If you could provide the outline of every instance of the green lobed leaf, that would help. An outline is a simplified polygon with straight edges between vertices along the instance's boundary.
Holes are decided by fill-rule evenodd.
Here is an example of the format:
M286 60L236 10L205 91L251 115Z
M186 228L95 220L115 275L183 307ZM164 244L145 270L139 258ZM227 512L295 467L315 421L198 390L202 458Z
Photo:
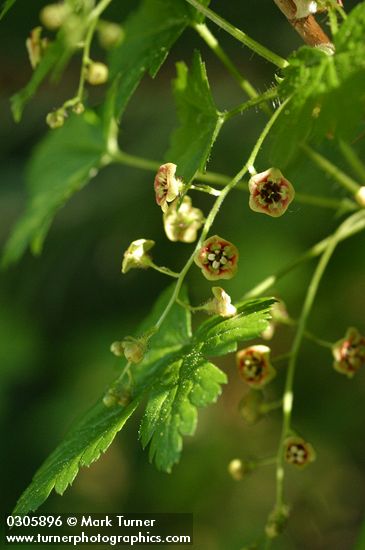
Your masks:
M194 338L191 333L191 315L189 311L175 303L166 318L159 331L150 341L150 349L141 363L133 366L133 387L125 386L132 393L129 405L107 408L99 401L67 436L64 441L48 458L35 475L30 485L19 499L14 513L25 513L36 510L48 496L53 489L60 494L72 483L80 467L89 465L100 457L143 400L148 399L140 430L143 448L150 444L149 458L155 461L157 467L168 472L179 459L182 449L182 436L194 434L197 422L197 408L215 402L221 392L221 384L226 383L226 375L204 357L202 352L207 334L211 346L204 347L206 355L218 352L223 341L232 343L234 338L245 339L256 337L267 325L268 307L274 300L262 299L243 303L235 322L231 319L232 325L227 328L227 320L215 317L202 324ZM169 288L161 295L151 313L136 333L142 334L156 323L171 297L173 288ZM182 290L181 297L187 303L186 291Z
M268 324L270 317L270 308L276 300L273 298L262 298L245 302L238 308L236 316L226 319L214 317L201 324L195 334L195 340L200 343L200 352L205 355L212 356L219 356L236 350L238 341L245 341L256 338L264 331Z
M0 9L0 20L3 19L3 18L6 14L13 6L15 4L16 0L5 0L5 1Z
M202 61L199 53L195 52L190 72L184 62L177 63L177 77L173 85L180 125L172 135L171 145L166 155L166 160L177 164L179 173L187 183L193 178L197 170L204 171L211 149L223 123L223 118L219 116L211 92L204 63Z
M284 167L298 150L300 143L308 139L313 139L318 142L326 136L336 136L349 139L357 129L358 121L362 119L365 109L364 95L358 91L365 89L365 43L364 39L365 29L365 2L363 2L351 12L335 37L334 43L336 51L334 55L329 55L319 49L302 47L289 58L289 66L284 71L284 80L279 86L279 94L282 98L291 97L289 104L278 121L272 133L273 141L272 159L273 165Z
M66 436L64 440L48 458L36 473L30 485L21 496L13 513L25 513L36 510L49 495L53 489L61 495L72 482L77 474L80 467L89 465L98 459L101 453L105 452L115 437L138 406L144 394L145 384L144 379L153 363L181 345L182 340L190 336L190 314L183 308L175 304L171 310L159 332L160 340L155 339L153 346L159 343L159 350L154 349L151 341L151 349L141 364L136 366L139 372L136 378L136 389L130 403L125 407L119 406L112 408L105 407L100 399L77 425ZM170 288L161 295L151 313L140 327L139 333L154 325L164 309L171 296L172 289Z
M49 132L44 139L37 147L29 165L27 173L27 182L30 195L25 212L16 225L6 245L3 257L3 265L7 265L19 259L26 249L30 245L34 253L40 252L45 237L51 223L58 209L76 192L83 188L97 172L104 150L104 140L100 121L93 112L87 112L83 117L71 116L62 128Z
M21 496L14 510L15 514L25 514L36 509L46 500L53 489L61 495L73 481L77 474L80 467L89 465L98 459L101 453L105 452L113 440L117 432L121 430L125 423L138 406L139 402L136 398L125 408L120 407L111 409L106 408L102 402L96 404L82 420L48 458L37 472L30 485Z
M144 448L150 443L149 453L150 461L154 460L157 468L166 472L170 472L173 465L179 461L183 444L182 435L193 435L197 425L197 407L202 407L215 402L221 392L221 385L227 381L225 374L193 349L161 368L161 374L156 379L149 393L148 402L140 430L141 441Z
M133 14L129 16L123 26L125 36L123 41L120 45L113 49L110 55L110 78L111 86L109 92L114 98L115 109L114 113L117 118L121 117L128 102L145 73L149 73L151 77L155 77L158 71L168 55L170 49L185 29L192 23L200 21L201 16L183 0L144 0ZM205 0L203 4L208 5L210 0Z

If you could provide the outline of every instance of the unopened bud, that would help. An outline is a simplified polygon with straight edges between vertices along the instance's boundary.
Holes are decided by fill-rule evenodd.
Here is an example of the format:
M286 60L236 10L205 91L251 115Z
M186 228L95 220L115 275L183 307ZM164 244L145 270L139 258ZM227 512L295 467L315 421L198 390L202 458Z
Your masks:
M111 22L103 21L99 21L97 29L99 42L102 48L107 50L112 48L120 44L124 37L124 32L121 26L115 23Z
M86 70L86 79L90 85L101 85L105 83L108 79L109 72L108 68L104 63L100 62L91 62L88 66Z
M59 109L59 110L54 111L47 114L46 118L46 122L51 129L55 129L59 128L63 126L65 121L66 115L65 111L63 109Z
M44 6L40 13L40 19L42 23L47 29L55 31L60 28L66 19L70 12L70 8L66 4L62 3L55 3Z

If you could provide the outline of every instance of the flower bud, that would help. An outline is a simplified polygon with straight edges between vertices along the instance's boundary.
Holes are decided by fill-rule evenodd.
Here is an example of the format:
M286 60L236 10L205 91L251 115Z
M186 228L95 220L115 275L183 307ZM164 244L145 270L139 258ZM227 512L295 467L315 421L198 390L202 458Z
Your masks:
M125 388L119 388L115 386L108 389L103 398L103 402L106 407L110 408L118 405L125 407L131 402L131 394L129 390Z
M70 8L64 3L54 3L45 6L40 13L40 19L43 25L48 29L54 31L59 29L65 21L70 12Z
M234 316L237 312L236 307L231 304L231 299L229 295L225 292L223 288L219 287L213 287L212 290L214 297L212 300L208 301L204 308L207 311L212 314L219 315L223 317L229 317Z
M360 206L365 207L365 186L361 186L358 190L356 194L355 193L355 198Z
M275 333L276 328L278 324L285 322L289 316L285 305L283 301L278 301L273 304L270 311L271 315L271 319L266 329L261 333L261 337L265 340L271 340Z
M239 255L237 248L231 243L216 235L204 241L201 248L197 252L195 255L194 260L197 266L200 267L205 278L209 280L230 279L236 274Z
M78 102L73 106L72 110L75 114L80 115L84 113L85 109L85 107L83 103L82 102Z
M253 425L257 423L264 415L262 407L264 401L264 397L262 392L253 390L250 390L241 400L239 404L239 411L241 415L245 422L249 425Z
M104 63L100 62L91 62L86 69L86 79L90 85L101 85L105 83L108 79L109 72L108 68Z
M241 460L237 458L230 461L228 465L228 472L232 478L236 481L240 481L243 479L244 475L248 473L250 469L247 464L246 464Z
M151 262L151 258L147 252L149 250L155 245L155 241L143 239L139 239L134 241L133 241L125 252L122 264L122 272L123 274L127 273L130 269L135 268L148 268Z
M276 373L270 362L270 348L264 345L255 345L238 351L236 355L236 361L239 373L242 379L253 389L260 389L270 382L275 377Z
M284 454L286 462L290 464L294 465L299 468L303 468L315 460L316 456L315 452L311 444L307 442L302 438L297 436L291 436L286 439L284 443Z
M136 364L140 362L143 358L147 348L147 340L143 337L139 338L135 338L128 336L120 342L114 342L111 346L111 351L117 356L121 356L123 353L128 362Z
M287 505L282 505L278 508L275 508L270 514L265 528L265 532L268 538L273 539L279 536L284 530L286 526L289 516L289 509Z
M174 201L178 195L183 183L175 177L177 166L172 163L167 163L160 166L154 180L154 187L156 198L156 202L161 208L163 212L167 212L168 207L168 203Z
M123 40L124 36L123 30L120 25L112 22L104 21L99 21L97 29L99 42L102 48L107 50L111 49L119 44Z
M30 62L33 69L37 67L43 56L45 51L48 46L48 39L41 37L42 31L42 27L39 26L31 30L30 36L26 39L26 46Z
M334 369L342 374L344 374L351 379L361 366L365 365L365 337L360 334L356 328L351 327L347 330L345 338L342 339L335 343L332 348L332 353L335 360L333 364Z
M65 121L66 115L65 111L62 109L58 109L58 110L48 113L46 117L46 122L51 129L55 129L59 128L63 126Z
M195 241L197 237L197 232L203 224L204 218L203 214L200 209L192 207L191 197L185 195L179 207L176 200L164 211L163 219L165 232L169 240L174 242L178 241L187 243L191 243Z
M283 175L279 169L275 168L271 168L263 172L252 176L249 182L249 190L250 194L249 205L253 211L263 213L273 217L279 217L284 214L296 194L292 185Z

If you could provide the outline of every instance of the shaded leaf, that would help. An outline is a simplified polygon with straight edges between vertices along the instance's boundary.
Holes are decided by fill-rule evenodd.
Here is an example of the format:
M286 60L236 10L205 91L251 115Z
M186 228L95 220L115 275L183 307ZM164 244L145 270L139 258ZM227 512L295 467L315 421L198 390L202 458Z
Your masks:
M97 172L104 150L104 141L100 121L93 112L88 112L82 117L73 116L65 123L64 127L54 131L50 131L36 149L28 168L27 177L27 182L30 195L26 211L17 223L6 245L3 258L3 264L7 265L19 259L26 249L30 245L34 253L39 253L42 247L44 239L51 223L58 209L76 192L83 188Z
M279 88L279 94L282 98L291 97L291 101L278 121L272 133L273 141L272 161L274 165L284 167L296 152L302 141L313 139L318 142L325 137L337 136L347 139L352 136L365 111L365 94L358 91L365 89L365 43L363 38L365 31L365 3L361 3L351 13L341 27L335 38L336 53L330 56L319 49L305 47L301 48L289 59L290 65L284 71L284 79Z
M188 184L198 170L204 171L211 149L223 123L223 118L220 117L213 100L204 64L198 52L195 53L190 72L184 62L177 63L177 77L174 83L174 92L180 124L172 135L171 146L166 155L166 161L177 163L179 173Z
M170 49L188 25L200 19L200 15L183 0L144 0L140 5L137 11L130 16L123 25L125 37L122 43L111 51L110 55L111 85L109 94L114 96L115 109L114 113L117 118L121 116L129 100L146 71L154 78L168 55ZM203 4L208 5L210 0L205 0Z
M17 0L5 0L0 10L0 20L5 16L8 11L12 8L16 1Z
M106 408L100 400L70 432L44 463L35 475L30 485L20 498L14 511L16 513L25 513L36 510L48 496L53 489L61 495L72 482L77 474L80 467L89 465L99 458L100 454L108 448L118 431L122 429L125 423L138 406L144 394L144 378L147 374L152 362L168 354L171 350L176 348L176 344L181 344L181 336L175 343L175 338L180 330L188 336L190 318L185 309L175 305L167 316L166 321L162 326L159 333L161 337L160 346L158 353L150 352L143 361L143 365L138 365L139 373L137 387L131 402L127 407L118 406L113 408ZM171 287L161 295L151 313L144 322L137 333L143 332L145 327L151 328L160 316L171 296ZM176 327L177 331L171 331L172 326ZM165 346L161 345L165 341Z

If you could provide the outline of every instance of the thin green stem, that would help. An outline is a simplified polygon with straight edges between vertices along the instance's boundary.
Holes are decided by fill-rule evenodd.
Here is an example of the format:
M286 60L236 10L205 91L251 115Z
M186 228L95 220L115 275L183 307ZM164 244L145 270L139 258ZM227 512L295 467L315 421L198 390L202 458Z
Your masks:
M226 112L222 114L225 122L226 121L239 114L241 114L245 111L255 106L259 105L277 97L278 93L276 88L274 88L269 90L261 95L251 99L239 105L231 110Z
M216 38L204 22L200 24L195 24L194 28L200 36L211 49L217 57L236 81L242 90L246 93L249 98L253 99L259 96L257 91L250 81L244 77L223 49ZM273 113L267 104L260 105L260 106L269 117Z
M334 38L338 31L339 26L338 28L337 10L332 8L329 8L328 11L328 16L331 32L332 36Z
M74 97L68 100L63 104L63 108L68 108L80 103L83 99L87 67L90 62L90 52L92 40L98 23L99 17L112 1L113 0L101 0L97 5L90 13L88 18L89 26L84 41L80 75L78 87L76 94Z
M197 185L191 184L189 188L191 190L199 191L213 196L219 196L221 192L222 191L213 188L207 185Z
M330 240L331 240L331 235L316 244L303 254L278 271L274 274L266 278L246 293L241 301L235 306L239 307L247 298L254 298L259 296L266 292L276 284L276 282L296 268L298 266L305 262L310 260L322 254L327 247ZM361 211L358 211L356 221L346 232L341 233L340 240L341 241L346 239L365 229L365 212Z
M348 143L343 140L339 140L339 146L340 150L344 158L353 171L359 179L362 184L365 184L365 167L355 151Z
M322 347L328 348L332 348L333 344L333 343L320 338L315 335L311 332L307 330L305 330L304 335L305 338L317 344ZM279 322L284 325L292 327L297 327L298 325L298 321L289 317L282 317Z
M266 414L273 411L281 408L283 403L282 399L279 400L267 403L263 403L260 408L260 411L264 414ZM276 456L275 458L275 463L276 461Z
M329 175L335 179L339 184L352 194L356 194L360 188L359 184L335 165L323 156L316 152L307 145L302 143L302 148L308 157L319 167Z
M284 442L286 438L290 433L291 427L291 420L293 408L293 385L298 356L306 328L307 321L313 305L322 278L336 247L343 238L347 236L353 225L357 226L359 218L365 218L357 212L345 220L328 240L326 246L315 270L307 291L291 351L292 355L289 361L283 398L283 421L280 442L277 457L276 480L276 508L280 509L284 503Z
M290 99L287 99L273 114L258 139L247 161L243 167L222 191L219 197L215 201L211 210L205 221L201 234L197 242L194 250L181 271L178 279L171 297L165 309L155 325L156 329L160 327L168 314L171 308L178 298L184 280L194 260L195 255L201 247L203 242L206 238L215 219L226 197L242 178L245 174L252 167L265 139L283 110L287 105Z
M228 22L213 11L203 5L197 0L185 0L209 19L236 39L248 47L257 54L280 68L284 68L289 65L287 61L250 37L245 33Z
M174 278L178 278L180 274L173 271L166 267L157 265L151 261L148 266L159 272Z

